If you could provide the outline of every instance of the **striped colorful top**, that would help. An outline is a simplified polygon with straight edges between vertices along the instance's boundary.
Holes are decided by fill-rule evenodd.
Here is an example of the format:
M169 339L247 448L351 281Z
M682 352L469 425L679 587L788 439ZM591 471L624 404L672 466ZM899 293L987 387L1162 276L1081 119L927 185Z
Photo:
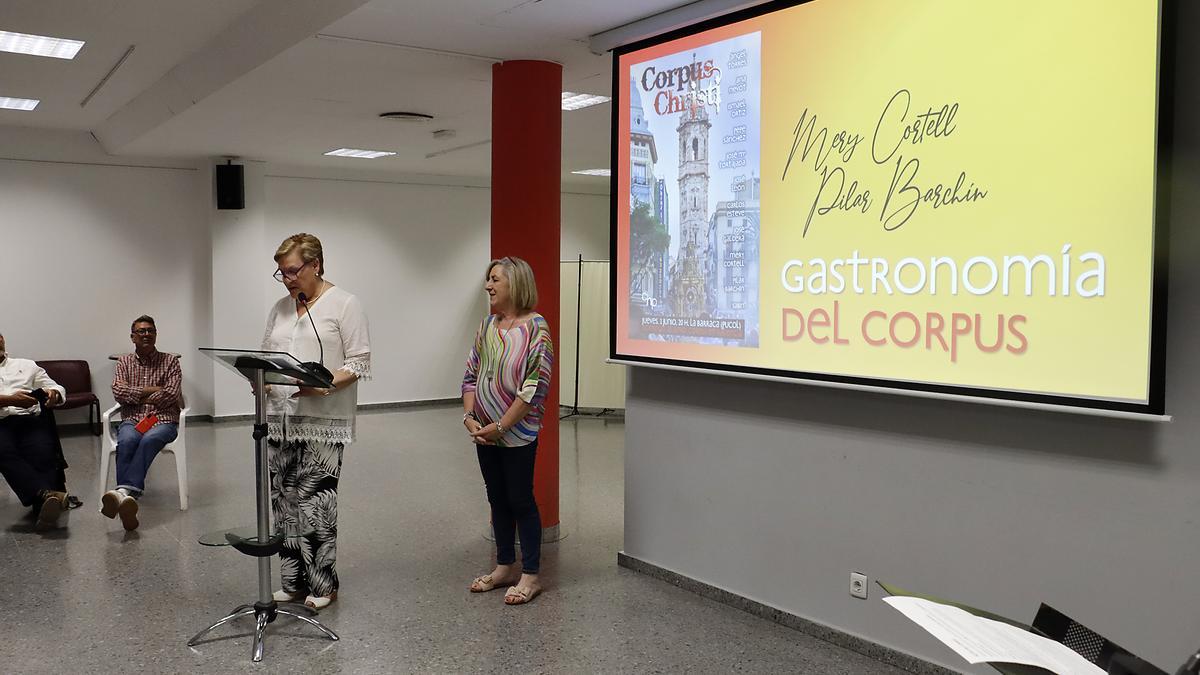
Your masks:
M548 323L544 317L535 313L531 319L502 333L493 314L486 317L478 329L474 345L468 358L462 385L462 393L475 392L474 413L484 426L500 419L518 396L532 408L526 417L511 428L495 444L499 446L517 447L529 444L536 440L545 410L545 398L549 391L553 358L553 348Z

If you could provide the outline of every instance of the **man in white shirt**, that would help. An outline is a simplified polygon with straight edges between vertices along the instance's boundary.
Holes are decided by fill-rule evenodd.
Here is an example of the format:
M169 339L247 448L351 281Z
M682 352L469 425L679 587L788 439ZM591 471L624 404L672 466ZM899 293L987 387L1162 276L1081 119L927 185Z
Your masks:
M0 472L23 505L33 507L38 514L37 529L42 530L56 527L68 498L62 476L61 447L52 416L42 414L44 409L60 405L65 399L65 389L53 381L43 369L32 360L11 358L7 355L4 337L0 334Z

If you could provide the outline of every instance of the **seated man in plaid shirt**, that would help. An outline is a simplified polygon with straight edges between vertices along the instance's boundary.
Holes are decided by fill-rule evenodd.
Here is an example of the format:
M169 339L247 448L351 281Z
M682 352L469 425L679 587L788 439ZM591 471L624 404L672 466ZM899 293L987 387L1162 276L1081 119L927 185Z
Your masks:
M159 352L156 348L157 329L153 318L143 315L133 321L130 337L135 347L135 353L123 355L117 362L112 389L116 401L121 404L122 422L118 432L116 467L117 488L102 495L101 513L110 519L119 515L125 529L131 531L138 527L138 498L142 495L147 472L157 454L177 437L180 412L182 377L178 356Z

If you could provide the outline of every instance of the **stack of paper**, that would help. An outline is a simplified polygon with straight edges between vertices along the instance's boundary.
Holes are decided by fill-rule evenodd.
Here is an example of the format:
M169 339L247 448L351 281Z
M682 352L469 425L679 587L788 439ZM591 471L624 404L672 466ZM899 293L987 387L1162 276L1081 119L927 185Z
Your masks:
M894 596L882 599L912 620L972 664L991 662L1007 662L1042 667L1060 675L1105 675L1105 671L1062 644L1011 625L976 616L958 608L914 597Z

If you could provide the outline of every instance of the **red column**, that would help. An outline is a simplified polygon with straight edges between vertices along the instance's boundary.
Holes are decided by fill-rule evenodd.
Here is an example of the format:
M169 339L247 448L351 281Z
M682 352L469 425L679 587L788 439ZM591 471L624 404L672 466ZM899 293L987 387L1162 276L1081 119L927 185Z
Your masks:
M536 310L547 319L556 347L559 341L560 283L561 65L549 62L517 60L493 65L492 102L491 245L493 259L513 254L529 262L536 278L539 300ZM557 538L559 531L559 364L556 359L536 456L534 490L546 538Z

